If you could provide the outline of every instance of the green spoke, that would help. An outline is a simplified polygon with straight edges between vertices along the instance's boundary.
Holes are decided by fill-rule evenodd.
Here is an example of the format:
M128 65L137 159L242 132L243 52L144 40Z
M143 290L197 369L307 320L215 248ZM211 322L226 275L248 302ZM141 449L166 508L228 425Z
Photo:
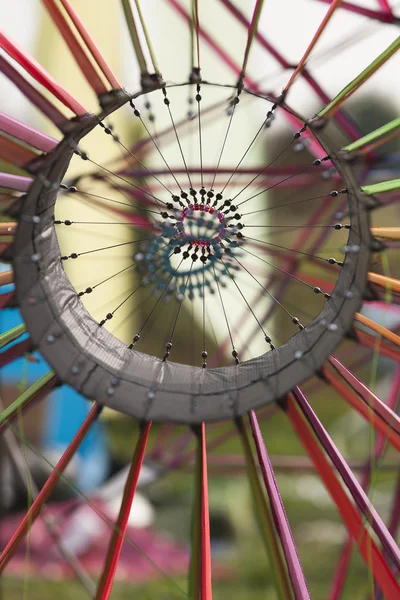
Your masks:
M371 132L368 134L344 147L343 150L350 152L360 149L362 147L383 137L390 136L397 131L400 135L400 117L395 119Z
M25 324L21 324L17 326L0 335L0 348L2 348L8 344L14 341L24 334L25 332L26 334L26 328Z
M0 426L2 425L15 415L17 411L23 408L41 392L45 389L53 387L57 383L58 379L53 371L51 370L43 376L23 393L0 414Z
M371 195L380 193L384 193L400 189L400 179L393 180L365 186L363 186L362 189L367 195Z
M288 600L292 597L291 586L287 571L282 556L282 551L279 545L276 534L270 508L263 493L258 474L256 465L242 417L239 417L236 422L243 446L247 469L248 478L250 487L253 497L257 519L259 524L260 531L270 563L272 575L274 579L275 587L279 600Z
M317 114L321 117L328 116L333 112L360 87L363 83L385 63L396 51L400 49L400 36L398 36L375 60L354 79L326 106Z

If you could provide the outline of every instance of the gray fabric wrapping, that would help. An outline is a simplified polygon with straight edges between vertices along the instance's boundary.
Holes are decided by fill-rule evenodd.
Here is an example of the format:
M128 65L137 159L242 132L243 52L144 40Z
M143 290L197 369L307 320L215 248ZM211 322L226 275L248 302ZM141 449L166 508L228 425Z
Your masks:
M360 252L347 253L331 298L317 317L303 330L275 350L236 366L204 369L160 360L128 348L96 322L86 310L64 271L53 220L56 191L68 166L73 145L99 122L96 117L88 115L75 121L75 126L49 157L26 197L14 247L14 262L17 300L34 343L61 379L89 398L134 417L162 422L190 423L228 419L276 400L316 372L352 326L354 313L358 310L366 282L370 242L368 211L348 166L339 164L334 155L329 155L347 185L351 223L348 245L360 245ZM120 94L108 107L101 118L125 102L127 97ZM314 132L327 151L329 147L322 134ZM32 223L32 215L40 215L40 223ZM294 358L298 351L303 353L300 359ZM350 289L352 297L344 296ZM49 190L47 179L52 185Z

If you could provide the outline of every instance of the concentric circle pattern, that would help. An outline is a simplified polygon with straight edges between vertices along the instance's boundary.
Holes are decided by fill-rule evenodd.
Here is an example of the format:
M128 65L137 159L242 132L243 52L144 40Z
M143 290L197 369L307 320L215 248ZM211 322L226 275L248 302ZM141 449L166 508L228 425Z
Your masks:
M344 599L354 552L360 555L359 582L354 598L399 600L400 553L396 540L400 519L400 491L395 451L400 451L400 320L398 307L400 291L398 207L400 120L388 100L399 93L397 77L399 7L391 1L284 0L280 3L182 0L95 2L41 1L48 16L38 37L47 44L39 62L25 50L30 34L21 27L15 42L8 30L0 33L0 71L5 82L7 113L0 113L0 258L0 307L7 323L0 334L0 365L4 374L0 400L0 429L5 431L4 447L30 503L10 539L1 536L0 569L16 573L21 544L26 543L25 563L44 560L31 540L39 517L54 542L48 572L64 573L64 562L93 599L108 600L115 576L132 575L130 567L116 571L128 542L143 556L174 593L196 600L231 597L242 569L252 569L244 597L253 598L259 565L244 542L249 503L240 504L244 474L269 568L259 577L277 600ZM174 506L191 537L187 591L157 564L163 544L152 546L148 557L130 537L130 515L136 487L193 473L191 521L179 504ZM119 476L89 498L64 473L97 424L104 407L116 410L119 419L130 417L139 425L136 443L123 487ZM32 413L27 410L61 389L78 397L87 416L54 466L23 430ZM42 510L62 479L75 498L67 511L77 522L85 515L79 542ZM89 559L91 508L109 533L99 567ZM219 497L208 493L229 472L243 477L224 493L223 511L212 513ZM52 468L44 484L37 485L25 471L30 454ZM39 113L45 133L21 121L16 97ZM216 520L240 555L237 563L219 542ZM314 532L302 521L306 498L312 504ZM295 501L287 515L283 499L301 496L301 516L295 514ZM325 545L332 529L343 547L334 566L335 541ZM0 482L10 466L0 454ZM177 498L182 490L173 478L170 492ZM229 525L234 503L240 523ZM329 513L318 510L317 503L329 503ZM331 504L337 511L340 529L331 514ZM318 568L321 581L307 577ZM122 48L123 62L116 59L117 49Z

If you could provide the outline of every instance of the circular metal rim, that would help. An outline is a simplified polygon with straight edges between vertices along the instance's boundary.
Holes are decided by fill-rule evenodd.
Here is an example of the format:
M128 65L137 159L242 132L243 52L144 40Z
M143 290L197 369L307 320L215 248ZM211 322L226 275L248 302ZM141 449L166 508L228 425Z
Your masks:
M13 248L13 259L17 301L34 344L64 383L68 384L89 399L139 419L160 422L193 423L230 419L279 399L294 387L315 374L351 328L355 312L359 309L366 284L371 241L367 203L349 168L331 149L322 129L311 122L307 125L322 145L346 184L351 222L348 247L355 250L347 253L332 295L322 310L305 329L274 350L238 365L207 369L163 361L128 348L98 324L86 310L64 271L54 225L54 209L58 189L78 142L97 125L99 121L133 98L123 90L115 90L102 98L103 112L98 116L88 114L72 120L68 131L55 150L42 160L33 183L24 200Z

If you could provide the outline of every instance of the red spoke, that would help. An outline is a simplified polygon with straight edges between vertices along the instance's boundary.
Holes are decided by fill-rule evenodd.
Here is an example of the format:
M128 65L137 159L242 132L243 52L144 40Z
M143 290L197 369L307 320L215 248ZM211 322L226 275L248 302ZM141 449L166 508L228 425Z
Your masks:
M349 499L339 482L332 467L314 438L302 416L300 410L291 397L287 398L286 412L292 425L305 449L314 463L321 478L337 507L347 528L356 542L361 555L385 594L387 600L397 600L400 596L400 587L390 570L384 558L364 525L358 512Z
M12 346L0 354L0 368L3 367L26 354L32 351L33 345L32 340L29 338Z
M43 0L44 3L49 13L55 24L65 41L72 55L82 72L88 83L98 95L105 94L107 89L92 63L91 63L60 9L57 5L54 0Z
M380 541L383 547L392 561L397 570L400 568L400 551L396 543L391 535L361 486L320 421L300 389L297 386L292 392L305 418L337 470L357 505L362 512Z
M124 490L119 514L109 545L103 572L97 589L96 600L105 600L109 598L111 592L112 586L126 532L128 521L145 452L151 426L151 421L145 424L142 430L135 449Z
M312 40L306 50L298 65L290 78L283 91L285 95L289 89L298 75L300 73L304 70L307 59L332 16L335 11L339 6L343 0L333 0L323 20L317 30Z
M210 545L210 534L208 488L206 435L205 422L200 425L193 428L197 437L197 456L195 474L195 492L193 508L192 525L192 548L189 581L189 594L192 600L212 600L211 554Z
M14 43L4 33L0 32L0 47L25 69L32 77L47 89L66 106L77 115L86 114L88 111L60 85L32 58L31 58Z
M91 426L97 418L101 410L100 406L95 404L90 411L80 428L54 468L54 469L23 519L13 536L4 549L0 557L0 574L14 554L17 549L19 544L31 528L39 514L44 504L54 489L64 471L75 454L77 450Z

